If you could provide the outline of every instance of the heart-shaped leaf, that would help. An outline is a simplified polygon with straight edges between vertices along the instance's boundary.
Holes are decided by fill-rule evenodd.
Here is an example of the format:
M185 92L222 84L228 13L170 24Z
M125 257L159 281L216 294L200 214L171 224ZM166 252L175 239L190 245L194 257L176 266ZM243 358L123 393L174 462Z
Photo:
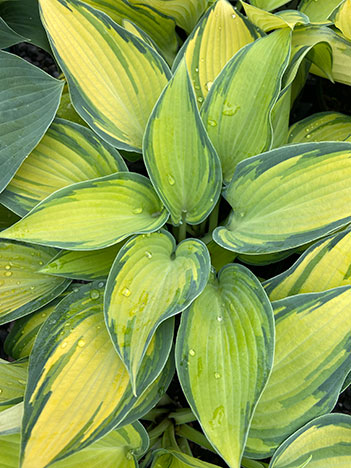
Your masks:
M351 259L351 231L348 229L339 233L333 235L314 244L308 249L304 253L288 270L264 282L263 285L272 302L290 296L301 293L320 292L341 286L351 285L351 273L350 269Z
M117 24L107 15L78 0L39 0L42 21L48 34L51 45L58 62L68 81L73 104L77 111L93 130L113 146L129 150L140 150L142 146L142 138L148 118L154 105L170 76L170 72L166 64L158 53L143 41Z
M0 83L1 87L0 106L2 110L0 116L0 192L6 187L23 161L39 142L54 118L60 99L64 83L52 77L37 67L16 56L0 50Z
M217 280L213 276L203 292L183 314L177 338L176 349L176 363L178 375L185 395L192 409L210 442L231 468L237 468L240 464L253 412L271 371L274 347L274 325L272 308L260 283L249 270L242 266L231 264L222 269Z
M286 29L281 29L242 48L226 65L211 87L201 109L201 115L208 133L221 161L224 181L229 182L234 174L235 166L244 159L269 149L272 141L272 129L270 120L271 112L281 90L281 80L288 63L290 52L290 31ZM263 55L265 60L260 60Z
M150 177L157 192L170 213L173 224L177 225L184 221L190 224L199 224L207 217L214 207L219 197L222 183L220 161L208 137L197 108L195 97L186 68L186 63L182 61L175 74L163 92L152 113L145 133L143 145L144 160Z
M92 283L82 287L65 298L57 307L42 327L37 337L31 356L23 422L22 451L22 468L28 468L34 465L39 468L71 454L91 444L122 422L137 401L132 391L127 370L115 351L106 329L103 316L103 290L100 283ZM172 343L173 323L168 321L156 334L145 357L137 383L138 392L142 393L155 379L155 366L160 371L167 358ZM161 347L165 354L161 356L155 351ZM165 350L164 341L169 342L169 350Z
M55 277L39 273L40 268L51 259L58 252L54 249L44 247L27 245L19 243L4 241L0 241L0 324L8 322L37 310L59 295L70 284L70 280Z
M0 197L0 201L9 208L21 216L23 216L42 200L60 188L79 182L112 174L121 171L127 171L127 167L116 149L112 147L96 136L91 130L66 120L56 119L51 125L41 141L23 163L12 180Z
M351 175L351 144L338 142L333 143L324 142L286 146L254 157L239 164L232 180L225 193L225 197L234 210L226 227L217 227L214 232L214 240L225 248L241 253L252 254L271 253L289 249L302 245L326 235L349 223L351 219L351 187L349 182Z
M35 243L73 250L91 250L103 248L121 241L132 234L157 231L167 221L168 215L147 178L137 173L120 172L112 175L71 185L55 192L40 203L30 213L17 223L1 233L1 237L27 241Z
M275 453L270 463L269 468L286 468L294 466L306 466L309 468L318 468L333 467L348 468L351 464L351 444L347 442L351 440L351 417L345 414L334 414L336 413L322 416L313 420L296 432L283 443Z
M136 378L145 353L157 327L166 319L184 310L202 291L207 283L210 271L210 258L206 247L200 240L188 239L180 243L177 248L174 238L166 231L147 235L138 236L128 241L120 251L114 263L108 278L105 296L105 317L114 346L130 373L133 386L135 387Z
M172 68L175 70L184 56L190 76L192 81L199 106L201 105L215 79L229 60L244 46L252 42L258 37L257 30L226 0L218 0L206 13L192 32L184 45L178 54Z
M351 286L345 286L314 294L300 294L273 303L276 327L276 343L273 369L267 385L258 403L253 417L245 452L251 458L267 458L290 435L313 418L330 412L338 399L340 390L351 367L350 355L351 351L351 329L344 325L351 323Z

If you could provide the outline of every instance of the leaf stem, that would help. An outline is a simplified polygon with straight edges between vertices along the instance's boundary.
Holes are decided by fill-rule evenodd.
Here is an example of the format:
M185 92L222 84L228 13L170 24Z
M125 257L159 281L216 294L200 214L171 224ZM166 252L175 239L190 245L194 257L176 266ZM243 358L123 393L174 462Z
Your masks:
M178 425L185 424L191 422L196 421L196 418L190 408L182 408L180 409L170 413L168 417L174 420L175 424Z
M204 435L200 432L190 426L186 424L182 424L184 425L177 426L176 429L176 434L185 438L192 442L193 442L215 453L216 453L212 446Z
M220 199L219 199L216 204L213 210L210 215L209 220L209 233L213 233L211 232L216 228L218 224L219 208L220 203Z

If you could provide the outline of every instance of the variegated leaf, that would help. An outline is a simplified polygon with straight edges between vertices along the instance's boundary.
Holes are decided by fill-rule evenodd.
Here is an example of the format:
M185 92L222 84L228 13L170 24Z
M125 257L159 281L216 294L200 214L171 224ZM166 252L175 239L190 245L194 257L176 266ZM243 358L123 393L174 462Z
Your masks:
M0 202L21 216L25 215L36 205L45 198L60 188L79 182L104 176L119 172L128 170L118 151L99 138L90 130L74 123L64 120L56 119L52 124L41 141L26 159L0 197Z
M323 112L321 113L314 114L292 125L289 131L288 143L305 143L311 141L351 141L351 117L337 112Z
M41 139L54 118L60 99L64 83L56 79L21 58L0 50L0 85L2 90L0 98L0 106L2 110L0 116L0 193L6 187L24 160Z
M198 104L200 107L215 79L228 61L244 46L254 41L258 36L257 30L239 13L234 8L227 0L218 0L206 13L191 34L177 56L173 66L173 70L178 66L182 58L185 57L186 62L190 77L192 81Z
M0 412L1 412L22 401L26 385L27 378L28 364L27 360L15 362L10 362L0 359Z
M1 16L0 17L0 49L5 49L21 42L27 41L26 40L26 38L18 34L9 26L7 24ZM1 9L0 12L1 14Z
M40 330L32 352L25 403L23 426L21 466L25 468L33 467L44 468L47 464L77 452L101 437L115 427L122 424L124 419L138 400L133 395L127 371L117 354L108 335L103 318L103 289L99 283L92 283L82 287L65 298L51 315ZM155 368L160 372L169 352L165 348L165 341L170 349L172 341L173 324L168 321L156 334L146 354L137 383L138 392L141 393L156 379ZM72 406L77 410L72 413ZM58 404L64 400L65 404ZM160 348L163 354L159 355Z
M274 301L297 294L305 293L320 292L341 286L351 285L351 231L348 229L339 233L333 235L316 243L310 247L303 254L288 270L270 279L263 283L264 288L272 301Z
M330 19L332 19L336 27L341 31L345 38L351 40L351 0L344 0L333 12Z
M261 285L251 272L241 265L230 264L222 269L218 278L212 277L204 291L183 314L177 338L176 349L176 364L179 379L186 397L204 432L213 446L231 468L239 467L253 413L258 400L265 386L272 367L274 344L274 326L272 309Z
M131 376L131 380L134 387L142 360L156 329L163 321L185 309L202 291L207 283L210 271L210 259L206 247L201 241L194 239L186 239L177 246L173 237L166 230L146 236L138 236L128 241L118 254L108 278L105 296L105 317L114 346L127 368Z
M284 10L277 13L273 14L249 4L241 0L241 4L243 5L245 12L250 21L262 30L262 31L267 32L277 29L283 28L287 28L294 29L295 26L299 24L309 24L309 19L306 15L299 11L295 10Z
M279 95L282 77L288 63L290 51L290 30L283 29L274 32L268 36L257 40L241 49L226 65L211 87L201 109L201 115L208 133L221 161L224 181L229 182L233 175L236 166L240 161L270 148L272 140L271 111Z
M9 407L6 409L0 412L0 436L16 433L19 433L23 416L23 400L21 402Z
M269 11L276 9L284 5L290 1L288 0L250 0L251 4L259 8Z
M328 20L331 14L335 9L341 2L343 0L326 0L328 1L320 0L300 0L299 5L299 10L306 14L310 19L311 22L316 23L328 23Z
M276 327L276 343L273 369L267 385L257 405L252 422L244 454L252 458L265 458L271 455L282 442L295 431L312 419L331 411L337 401L341 387L351 367L350 355L351 351L351 329L344 324L351 322L351 287L347 286L313 294L300 294L273 303Z
M40 270L41 273L81 280L90 281L100 279L106 279L112 266L117 254L125 242L123 241L108 248L89 251L62 251Z
M154 458L152 463L151 468L208 468L219 468L218 465L214 465L194 458L191 456L181 452L174 450L159 449L154 452Z
M170 73L166 64L153 48L114 22L104 13L97 10L78 0L40 0L41 17L57 60L68 81L73 104L80 115L101 137L114 146L129 150L140 150L145 127L152 109L162 90L167 83Z
M28 314L38 309L46 304L56 297L69 286L70 280L55 277L39 273L40 268L52 258L57 253L54 249L43 247L29 245L7 241L0 241L0 324L8 322Z
M214 240L225 248L239 253L252 254L272 253L290 249L305 244L335 231L351 222L351 187L349 182L351 175L351 144L338 142L333 143L323 142L286 146L254 157L240 163L230 184L224 195L233 208L227 227L217 227L214 232Z
M315 419L297 431L282 444L275 453L270 463L269 468L286 468L294 466L306 466L309 468L322 468L329 467L348 468L351 464L351 416L344 414L328 414Z
M177 225L185 222L191 224L199 224L207 217L214 207L220 195L222 182L220 161L209 139L199 114L191 84L184 61L182 61L157 103L152 113L144 136L143 147L144 160L152 182L158 194L170 213L172 224Z
M0 237L19 240L73 250L92 250L104 248L121 241L132 234L153 232L163 226L167 220L168 214L162 205L149 180L138 173L120 172L113 175L74 184L56 191L40 203L27 215L11 227L0 233Z

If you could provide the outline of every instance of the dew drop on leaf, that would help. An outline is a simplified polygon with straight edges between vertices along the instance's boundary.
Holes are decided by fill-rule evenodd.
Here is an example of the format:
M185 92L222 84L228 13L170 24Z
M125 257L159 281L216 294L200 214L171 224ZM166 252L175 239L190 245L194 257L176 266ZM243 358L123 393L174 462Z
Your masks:
M78 342L78 346L82 348L83 347L85 346L86 342L82 339L81 338Z
M62 350L63 349L67 347L67 342L63 342L61 345Z
M195 354L196 354L194 349L190 349L189 352L190 356L195 356Z
M197 99L198 102L201 103L203 102L204 98L201 96L200 95Z
M217 125L217 122L214 120L208 120L208 125L214 127L218 126Z
M217 320L218 322L222 322L223 318L222 316L217 316Z
M149 259L153 258L152 257L152 253L148 251L145 251L145 256Z
M214 82L210 81L208 82L207 82L205 86L208 91L209 91L213 83Z
M142 207L138 207L132 210L134 211L131 211L135 214L141 214L143 212L143 208Z
M175 183L175 179L170 175L168 175L168 181L171 186L173 186Z
M7 271L3 274L7 277L8 277L12 276L12 272L11 271Z
M224 408L221 404L221 406L217 407L214 411L212 419L209 422L212 429L215 429L219 427L222 423L224 415Z
M99 282L98 285L99 288L102 288L104 286L104 282Z
M90 291L90 295L91 299L95 300L99 298L100 296L100 295L99 291L98 291L94 289Z
M11 264L10 266L9 264L5 266L6 271L7 270L10 270L11 268Z
M123 288L122 293L123 296L128 297L131 295L131 291L127 288Z
M217 372L215 372L214 375L215 379L217 380L221 378L221 374Z

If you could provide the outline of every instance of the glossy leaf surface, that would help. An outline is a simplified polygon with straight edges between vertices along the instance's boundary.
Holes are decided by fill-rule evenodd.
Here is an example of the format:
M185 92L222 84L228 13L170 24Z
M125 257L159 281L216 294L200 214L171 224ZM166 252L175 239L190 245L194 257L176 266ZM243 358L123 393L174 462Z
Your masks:
M289 131L288 143L305 143L313 141L351 141L351 117L340 113L332 112L324 112L320 113L314 114L292 125Z
M185 395L192 409L210 442L230 467L235 468L239 466L253 412L269 376L272 364L274 345L274 329L272 308L259 282L249 270L242 266L230 264L221 270L218 280L213 277L203 292L183 314L176 345L176 358L177 372Z

